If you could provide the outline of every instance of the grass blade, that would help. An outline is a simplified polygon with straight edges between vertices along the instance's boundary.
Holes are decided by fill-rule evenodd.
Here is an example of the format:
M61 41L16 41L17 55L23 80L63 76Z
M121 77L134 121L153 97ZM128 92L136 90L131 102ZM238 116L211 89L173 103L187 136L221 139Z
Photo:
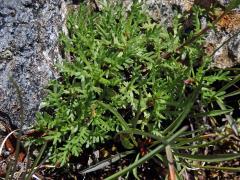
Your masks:
M236 172L240 172L240 167L224 167L210 166L197 166L193 165L194 167L204 169L208 169L213 170L211 169L225 171Z
M240 75L237 75L239 76L235 76L237 77L225 85L216 92L214 96L216 97L217 96L224 91L239 81L240 81Z
M238 136L239 132L238 134L238 129L237 125L235 121L231 115L225 115L225 116L229 123L235 135ZM216 101L217 103L220 107L222 110L226 110L227 109L222 101L221 101L218 97Z
M137 174L137 167L133 169L133 174L136 180L140 180L140 179ZM136 157L135 161L136 163L139 159L140 154L138 153Z
M159 141L164 142L164 139L161 137L154 135L150 133L146 132L136 129L128 129L130 130L125 130L118 133L119 134L127 134L125 133L139 135L146 137L152 138Z
M216 140L211 141L204 144L194 145L184 146L180 146L177 144L178 145L171 147L174 149L191 149L196 148L209 147L209 146L217 143L226 138L227 136L220 138Z
M173 144L173 147L181 147L183 145L195 142L199 142L204 140L205 138L200 135L199 135L197 136L196 136L192 138L179 138L175 139L177 140L177 142L174 146Z
M40 160L41 159L44 152L47 146L47 142L44 142L46 143L42 146L38 155L32 166L30 171L27 177L26 176L26 180L30 180L32 176L36 170L36 168L35 168L38 164Z
M237 90L222 96L224 98L235 96L240 94L240 89Z
M181 136L182 137L188 136L193 134L203 132L207 130L207 128L199 128L199 129L192 131L188 131L183 133Z
M195 117L201 117L206 116L211 117L218 116L222 115L227 114L233 111L233 109L224 109L220 110L215 110L207 112L201 113L196 114Z
M97 103L105 109L110 111L111 112L116 116L120 123L125 129L126 130L130 129L129 128L129 127L127 123L115 108L108 104L106 104L100 101L97 101Z
M188 100L185 106L183 111L172 124L171 124L164 130L163 134L170 134L174 133L174 132L181 124L182 123L189 113L193 105L198 94L200 89L201 89L202 86L200 84L194 91L191 96Z
M228 43L240 33L240 31L239 31L233 35L220 45L219 47L214 50L214 52L209 56L212 57L213 57L219 49L221 49L224 45Z
M129 130L129 127L127 123L123 118L121 115L115 108L108 104L106 104L100 101L97 101L98 104L107 110L109 110L111 112L116 116L120 123L124 128L124 130ZM137 142L135 140L133 136L133 134L130 134L131 139L135 146L137 146Z
M191 160L195 161L212 162L219 162L232 160L238 158L240 158L240 154L224 154L208 155L194 155L186 154L174 153L174 155L180 158L188 159Z

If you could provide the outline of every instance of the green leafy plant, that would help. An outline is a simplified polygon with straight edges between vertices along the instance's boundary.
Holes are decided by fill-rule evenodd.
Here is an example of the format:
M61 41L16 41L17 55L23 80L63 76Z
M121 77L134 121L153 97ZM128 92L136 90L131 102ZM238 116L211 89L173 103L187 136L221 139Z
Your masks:
M71 13L68 18L67 25L69 32L69 36L62 35L61 40L65 52L69 54L69 59L59 66L60 78L49 85L48 95L42 105L42 112L38 114L37 128L46 134L43 139L51 142L50 152L52 161L66 164L71 156L79 156L87 147L93 147L117 136L121 141L122 145L127 149L136 149L139 145L136 138L152 138L154 141L147 155L139 158L127 168L109 178L115 178L133 170L136 177L136 166L155 156L162 156L159 152L167 146L168 153L173 149L173 155L179 158L202 159L195 156L196 150L190 147L203 147L221 140L210 141L203 139L200 128L207 129L202 125L195 131L181 135L186 128L181 129L184 121L188 118L200 120L196 118L224 115L230 116L231 109L222 105L225 97L238 94L238 91L233 94L226 94L226 89L236 83L240 79L234 80L219 90L212 85L217 82L225 82L232 79L227 71L218 71L214 73L209 69L210 57L204 52L201 34L195 39L195 35L200 31L200 22L199 17L205 11L195 8L194 30L190 35L190 41L185 38L184 29L182 22L183 16L176 14L171 31L155 22L142 9L141 4L134 3L127 13L121 5L115 5L105 4L100 12L91 11L87 6L82 5L79 10ZM185 155L178 149L183 149L193 155ZM212 105L219 103L219 109ZM238 157L228 155L227 159ZM191 139L187 136L196 136ZM199 110L201 107L204 111Z

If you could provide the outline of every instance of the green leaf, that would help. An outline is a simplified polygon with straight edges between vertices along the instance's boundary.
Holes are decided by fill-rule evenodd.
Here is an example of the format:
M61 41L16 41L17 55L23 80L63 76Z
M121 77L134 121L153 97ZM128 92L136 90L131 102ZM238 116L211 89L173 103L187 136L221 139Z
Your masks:
M174 145L172 146L177 147L181 147L183 145L190 143L196 142L200 142L204 140L205 138L200 135L197 136L189 138L180 138L182 137L178 138L177 139L177 143Z
M206 131L208 129L205 127L203 128L198 128L197 130L184 132L181 137L189 136L190 135L202 132Z
M194 116L197 117L201 117L205 116L210 117L219 116L225 114L227 114L233 111L233 109L227 109L223 110L215 110L203 113L199 113Z
M224 99L229 97L236 96L240 94L240 89L237 90L224 95L221 97L219 98L224 98Z
M122 144L124 148L129 149L133 149L134 147L134 145L130 142L129 137L127 137L124 135L120 135L121 144Z
M133 170L133 174L135 178L135 179L140 180L140 178L138 176L137 168L134 168ZM140 153L138 153L136 157L134 162L137 162L139 159Z
M236 172L240 172L240 167L225 167L211 166L199 166L193 165L193 167L198 168L204 169L217 170L223 171Z
M184 149L188 150L186 149L190 150L188 149L199 148L208 147L210 146L218 143L227 137L228 136L223 136L225 137L219 138L219 139L208 142L199 142L197 143L202 143L197 145L182 146L182 144L180 143L172 146L173 149ZM193 141L191 142L195 142L197 141Z
M240 75L237 76L231 81L218 90L214 96L216 97L217 96L222 93L227 89L232 86L239 81L240 81Z
M38 168L36 168L42 157L44 152L45 152L45 150L47 146L47 142L45 142L42 146L40 150L38 155L37 156L37 157L34 162L32 166L31 165L30 173L29 171L27 178L26 176L26 180L30 180L32 177L32 176L37 169Z
M180 158L182 158L196 161L211 162L220 162L232 160L239 158L240 158L240 154L223 154L207 155L192 155L186 154L174 153L174 155Z

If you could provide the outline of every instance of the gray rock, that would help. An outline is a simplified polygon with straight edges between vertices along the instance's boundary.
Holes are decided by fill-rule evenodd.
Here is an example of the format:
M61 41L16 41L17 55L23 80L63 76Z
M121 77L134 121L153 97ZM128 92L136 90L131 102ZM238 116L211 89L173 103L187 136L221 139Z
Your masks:
M213 61L211 65L211 67L215 67L224 69L225 68L233 67L234 66L240 64L240 34L233 34L237 32L232 32L218 31L214 32L212 29L208 34L206 38L207 46L212 46L214 50L215 49L219 47L222 47L214 54L213 59ZM226 41L231 38L232 39L228 42ZM221 45L224 44L223 46Z
M240 63L240 55L239 57L240 49L240 37L239 35L234 38L224 45L222 47L223 42L224 43L233 35L222 31L216 33L212 29L208 34L206 38L207 43L206 46L211 47L212 47L212 51L213 50L221 46L222 46L219 50L215 53L213 57L213 61L211 65L211 67L215 67L224 69L225 68L232 67L237 64Z
M57 77L57 73L54 67L54 63L61 61L60 51L58 45L59 32L63 29L65 20L66 12L64 0L0 0L0 109L9 115L13 124L19 126L19 119L20 105L17 99L17 95L16 90L13 86L12 82L8 79L11 75L21 89L24 109L24 125L26 127L33 122L35 118L35 114L44 95L44 88L50 79Z

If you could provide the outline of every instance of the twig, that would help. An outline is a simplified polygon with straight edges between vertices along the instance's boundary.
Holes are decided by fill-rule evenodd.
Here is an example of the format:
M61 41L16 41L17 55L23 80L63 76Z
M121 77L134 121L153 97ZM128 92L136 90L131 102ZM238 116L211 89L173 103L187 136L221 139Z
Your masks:
M176 180L176 176L173 157L172 151L170 145L167 145L165 149L166 150L166 154L168 162L169 170L170 180Z

